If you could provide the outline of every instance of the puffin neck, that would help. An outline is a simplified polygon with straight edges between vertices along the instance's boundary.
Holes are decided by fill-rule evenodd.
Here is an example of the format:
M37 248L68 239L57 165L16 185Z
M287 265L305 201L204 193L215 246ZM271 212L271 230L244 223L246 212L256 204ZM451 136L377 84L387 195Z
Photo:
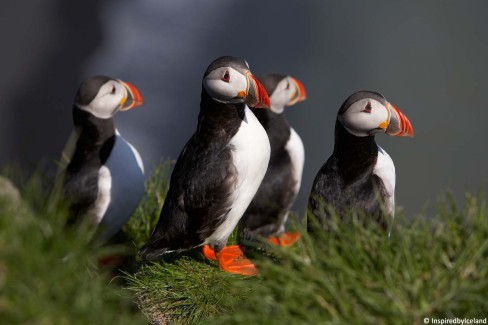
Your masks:
M274 113L271 109L255 108L250 108L250 109L258 119L266 130L269 130L272 125L275 125L279 123L279 124L284 125L289 128L289 126L284 114L280 114Z
M366 171L373 168L376 162L378 154L377 144L376 143L373 136L358 137L349 133L337 119L336 121L334 150L333 154L337 160L341 171L346 179L351 180L362 174Z
M115 126L112 118L106 119L101 119L96 117L91 114L80 109L75 106L73 108L73 117L74 125L77 131L78 135L75 152L72 161L92 161L103 165L108 158L115 142Z
M245 109L245 103L234 104L224 103L216 101L209 96L203 88L202 91L200 108L200 112L198 118L198 123L197 134L202 137L206 138L211 141L216 137L220 137L224 136L227 139L232 138L237 132L242 121L246 122Z
M285 146L290 137L290 126L285 118L284 114L279 114L272 112L270 109L254 108L249 109L252 111L266 131L271 145L272 155L276 150L281 149Z

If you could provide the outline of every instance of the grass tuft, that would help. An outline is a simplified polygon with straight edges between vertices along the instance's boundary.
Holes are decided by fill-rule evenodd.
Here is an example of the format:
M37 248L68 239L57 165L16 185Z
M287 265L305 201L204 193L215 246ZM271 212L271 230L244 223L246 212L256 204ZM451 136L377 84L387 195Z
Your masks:
M212 316L223 314L229 311L230 307L226 302L232 295L234 300L247 295L247 291L242 291L239 287L235 286L235 282L246 281L246 278L220 271L216 264L186 256L182 256L172 263L154 263L143 266L135 275L127 275L128 289L133 290L144 312L152 322L163 324L167 322L181 324L198 323Z
M158 164L155 168L150 178L146 183L145 188L145 194L138 207L129 221L123 228L124 233L131 239L133 244L136 249L140 248L143 244L147 242L158 221L160 212L169 188L169 176L172 162L167 160Z
M51 198L43 194L40 178L36 176L21 190L22 200L14 200L9 196L1 195L0 200L0 312L1 324L142 324L144 320L141 316L127 291L116 285L111 283L111 276L107 271L99 269L97 260L113 251L113 247L102 248L87 244L93 230L87 223L74 230L65 227L68 212L65 206L53 202Z

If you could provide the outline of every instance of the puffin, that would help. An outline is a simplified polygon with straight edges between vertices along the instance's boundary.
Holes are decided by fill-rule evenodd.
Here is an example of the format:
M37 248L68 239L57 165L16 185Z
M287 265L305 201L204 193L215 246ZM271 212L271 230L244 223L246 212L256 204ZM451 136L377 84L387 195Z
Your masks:
M106 76L94 76L81 83L75 97L72 112L74 127L74 144L71 157L64 172L63 191L65 198L69 201L70 222L79 222L81 218L90 218L93 224L97 229L97 235L93 238L103 243L117 233L131 217L144 193L144 168L140 154L119 132L115 127L113 117L119 111L127 111L143 104L143 98L137 88L128 82Z
M260 237L268 238L269 242L276 245L285 246L291 245L301 237L299 233L285 232L285 225L290 210L296 198L300 188L305 156L304 146L300 137L287 121L283 113L286 106L291 106L306 99L306 90L302 83L294 77L278 74L267 74L258 79L263 85L269 96L271 105L269 110L251 109L265 129L268 135L271 147L271 156L266 174L257 192L238 225L238 239L241 244L254 241Z
M386 229L388 219L393 220L395 211L395 189L396 177L394 164L388 153L375 142L375 135L381 133L393 136L400 136L413 137L414 133L411 123L405 115L397 108L388 102L386 98L379 93L371 91L358 91L347 98L338 111L335 126L334 150L332 154L318 172L314 180L308 204L308 210L320 224L326 220L328 211L332 208L341 217L352 211L360 212L376 221ZM313 231L317 225L308 220L308 229Z
M162 258L165 253L201 248L205 257L212 260L217 260L221 269L227 272L244 275L253 275L257 273L256 267L246 258L238 245L226 246L228 239L257 191L266 171L270 157L270 144L266 132L249 107L269 108L269 98L263 86L251 73L246 61L239 57L224 56L213 61L208 67L203 76L200 106L197 129L185 145L177 160L171 176L169 189L156 226L149 240L140 250L141 260L152 261Z

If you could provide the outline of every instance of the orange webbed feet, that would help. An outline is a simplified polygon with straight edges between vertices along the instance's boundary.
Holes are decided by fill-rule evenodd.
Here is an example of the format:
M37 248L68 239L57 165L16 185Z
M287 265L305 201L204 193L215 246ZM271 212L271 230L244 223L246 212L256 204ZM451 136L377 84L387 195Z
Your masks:
M207 245L204 245L202 249L204 255L208 260L218 261L219 265L222 270L226 272L248 276L256 275L258 273L255 266L249 259L245 258L244 254L242 250L238 245L228 246L224 247L221 251L217 253L211 248Z
M214 250L207 245L203 245L203 247L202 251L205 257L210 260L216 261L217 259L217 257Z
M258 273L257 269L253 263L249 259L245 258L244 253L238 245L234 245L232 246L226 246L223 250L216 254L221 269L226 272L248 276L252 276Z
M274 236L268 237L268 242L271 244L279 246L286 247L291 246L299 240L301 236L301 234L297 232L285 232L280 235L280 236L276 237Z

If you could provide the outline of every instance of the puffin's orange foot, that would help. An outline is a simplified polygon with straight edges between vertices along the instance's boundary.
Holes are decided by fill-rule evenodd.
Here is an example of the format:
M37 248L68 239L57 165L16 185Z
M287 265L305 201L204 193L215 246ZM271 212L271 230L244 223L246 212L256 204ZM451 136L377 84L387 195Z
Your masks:
M219 253L223 255L223 256L231 258L234 257L238 256L243 255L243 252L239 246L240 245L231 245L233 246L228 246L224 247L222 251ZM217 261L217 257L215 251L208 245L203 245L202 251L205 257L210 260Z
M218 253L216 255L221 269L226 272L248 276L252 276L257 274L258 272L254 264L250 260L245 257L243 252L237 244L233 246L228 246Z
M268 242L274 245L285 247L291 246L292 245L300 239L301 235L300 233L285 232L278 236L279 237L272 236L268 237Z
M217 256L215 255L215 251L212 249L207 245L203 245L203 249L202 250L204 255L207 259L215 261L217 260Z

